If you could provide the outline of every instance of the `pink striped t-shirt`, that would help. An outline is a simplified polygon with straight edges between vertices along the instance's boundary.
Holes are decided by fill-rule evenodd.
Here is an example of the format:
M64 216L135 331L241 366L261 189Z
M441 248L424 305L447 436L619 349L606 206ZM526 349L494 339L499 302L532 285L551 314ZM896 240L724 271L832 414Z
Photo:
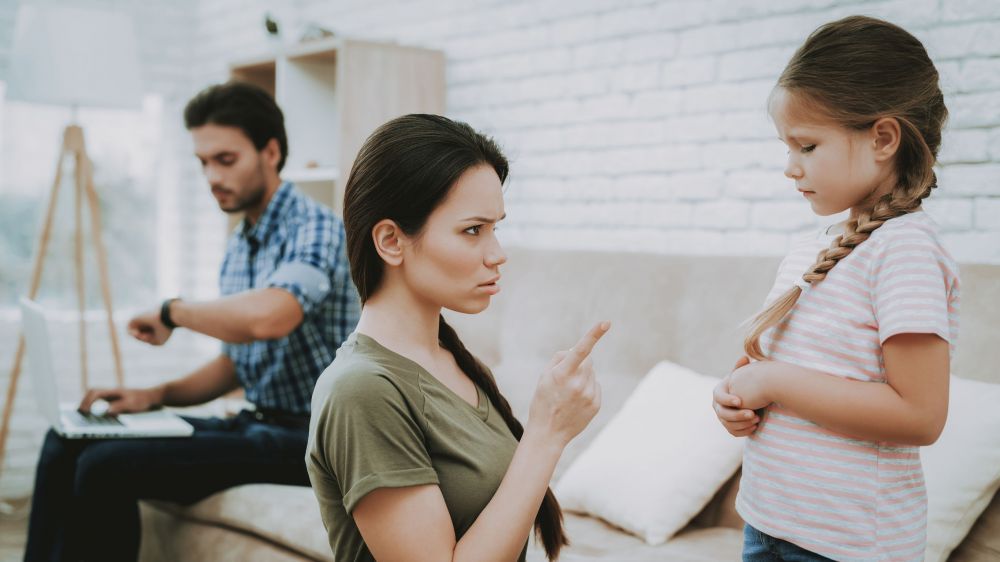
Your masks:
M735 507L746 522L761 531L835 560L922 561L926 539L926 494L918 446L855 439L823 428L774 403L745 444L742 482ZM880 384L887 383L881 345L891 336L903 333L931 333L948 341L953 352L958 326L959 279L957 265L939 241L935 222L921 210L886 222L831 270L823 281L807 286L785 321L762 336L762 348L769 358L843 377ZM828 247L834 236L818 235L800 241L782 263L768 303L786 291L813 264L820 249Z

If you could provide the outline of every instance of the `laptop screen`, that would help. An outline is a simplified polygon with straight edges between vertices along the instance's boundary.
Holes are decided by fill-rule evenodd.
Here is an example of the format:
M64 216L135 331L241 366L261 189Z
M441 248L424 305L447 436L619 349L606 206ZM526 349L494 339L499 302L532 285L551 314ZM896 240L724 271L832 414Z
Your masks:
M43 414L53 427L60 427L59 397L53 364L47 323L43 309L36 302L23 297L20 301L21 308L23 332L27 348L27 355L36 401Z

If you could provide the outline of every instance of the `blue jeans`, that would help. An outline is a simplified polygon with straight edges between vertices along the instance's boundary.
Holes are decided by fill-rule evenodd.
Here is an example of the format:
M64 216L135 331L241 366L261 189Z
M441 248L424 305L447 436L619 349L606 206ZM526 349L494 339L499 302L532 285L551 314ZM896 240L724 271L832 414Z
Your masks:
M792 543L772 537L749 525L744 526L744 544L742 558L743 562L832 562L830 559L802 548Z
M140 528L138 501L148 499L190 504L226 488L249 483L271 483L308 486L309 482L304 461L308 429L286 421L284 425L259 421L251 412L245 411L230 419L184 418L196 428L191 438L112 439L108 440L65 439L50 430L45 439L37 469L24 561L135 561L138 555Z

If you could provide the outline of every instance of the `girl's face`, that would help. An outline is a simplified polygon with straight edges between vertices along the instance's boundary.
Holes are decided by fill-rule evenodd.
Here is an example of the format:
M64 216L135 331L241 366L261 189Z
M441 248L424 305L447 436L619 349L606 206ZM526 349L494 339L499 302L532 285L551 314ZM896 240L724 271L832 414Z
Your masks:
M403 265L401 272L406 284L421 299L430 304L463 313L478 313L488 307L491 297L499 292L500 267L507 258L496 237L496 224L505 217L501 183L494 169L487 165L480 165L469 169L459 177L442 203L431 214L418 236L402 238Z
M823 217L851 209L853 216L862 209L870 209L875 200L893 188L887 177L888 168L877 159L876 135L870 130L853 131L825 118L809 119L801 105L795 104L786 90L778 87L772 96L770 110L779 138L788 146L788 159L784 174L795 181L796 187L810 203L814 212Z

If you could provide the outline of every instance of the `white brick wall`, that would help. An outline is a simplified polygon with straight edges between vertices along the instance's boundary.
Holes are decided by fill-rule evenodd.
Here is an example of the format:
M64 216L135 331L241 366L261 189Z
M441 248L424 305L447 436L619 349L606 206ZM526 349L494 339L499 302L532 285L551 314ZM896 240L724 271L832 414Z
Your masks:
M963 262L1000 262L997 202L1000 188L1000 2L971 0L857 1L831 0L727 1L576 0L481 2L461 1L298 0L275 7L286 30L313 20L343 35L389 40L443 49L448 57L448 113L496 136L514 162L507 197L509 217L502 234L507 244L567 248L596 248L669 252L780 255L795 232L820 224L781 173L784 154L764 110L765 97L791 53L815 26L850 13L883 16L906 27L924 41L941 72L951 119L941 155L940 185L926 207L943 225L951 251ZM200 4L196 80L208 82L225 77L225 61L261 49L260 17L264 1L217 0ZM206 216L213 211L208 200L202 204Z
M784 154L765 113L764 100L788 56L814 27L847 14L862 13L885 17L908 28L924 41L940 70L951 117L941 156L940 186L926 206L943 225L950 248L961 261L1000 263L1000 6L996 0L485 0L197 0L137 2L104 0L105 4L132 5L139 17L140 40L148 87L165 95L163 133L174 148L163 155L160 224L161 293L205 297L214 295L225 224L190 154L190 141L180 121L183 104L200 87L226 78L228 62L266 49L261 14L271 10L288 31L314 20L344 36L386 40L441 49L447 54L448 113L496 136L513 160L503 237L509 245L682 253L774 255L784 253L794 232L820 224L781 173ZM18 468L0 480L0 495L28 484L33 450L19 447ZM0 2L0 78L5 70L14 2ZM163 377L181 367L169 364L175 353L148 360L149 371ZM12 338L0 348L0 386L5 386ZM22 417L15 417L18 443L28 443L34 434Z

